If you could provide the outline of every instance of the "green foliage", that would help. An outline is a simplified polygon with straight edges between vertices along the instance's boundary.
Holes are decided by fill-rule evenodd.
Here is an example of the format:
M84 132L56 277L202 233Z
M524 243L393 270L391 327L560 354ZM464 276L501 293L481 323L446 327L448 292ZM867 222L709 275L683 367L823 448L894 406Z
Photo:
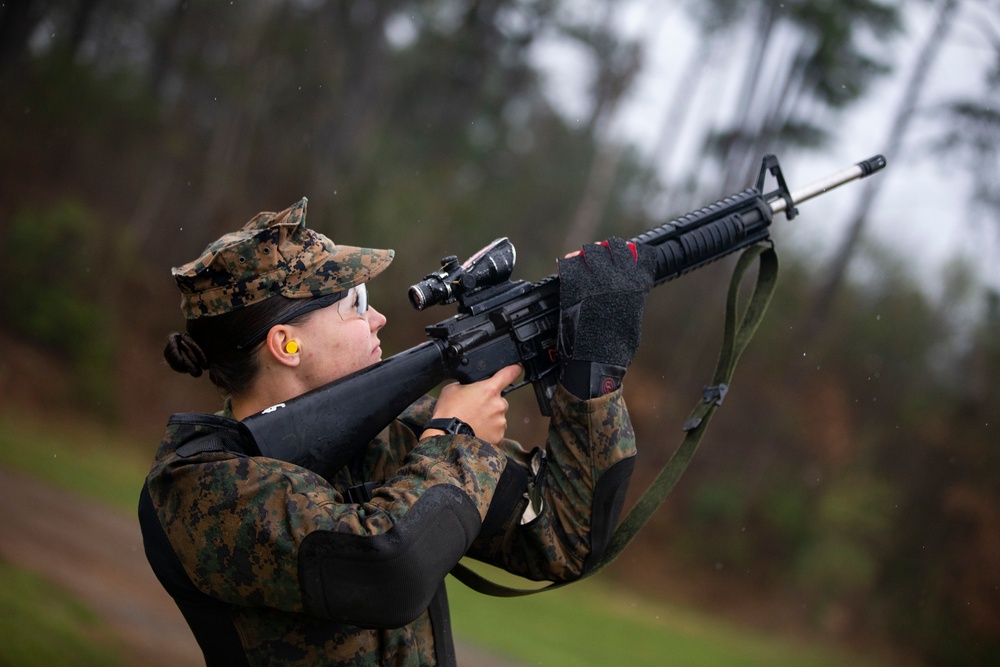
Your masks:
M102 286L99 279L107 256L98 218L82 203L66 200L40 210L24 209L13 215L2 247L3 281L8 287L4 304L5 320L14 333L69 360L73 369L77 396L94 408L109 407L113 393L111 379L114 337L108 310L101 302Z
M808 1L789 3L794 20L815 36L817 43L805 64L809 80L815 83L818 96L833 107L842 107L860 97L877 76L887 74L889 67L859 48L859 33L882 40L898 32L900 27L900 10L891 3L867 0L853 0L849 2L824 2Z
M888 541L898 512L894 490L890 484L865 477L863 472L852 474L847 470L825 487L816 509L811 541L796 558L796 572L803 590L811 591L823 603L838 601L853 603L868 596L877 580L881 550Z
M671 501L670 546L686 562L710 572L719 567L738 585L741 572L753 572L755 581L790 586L805 600L814 623L833 632L884 631L944 664L989 664L996 651L1000 615L993 584L1000 574L988 547L1000 538L1000 523L994 519L1000 485L1000 452L996 447L1000 334L999 298L970 289L960 267L952 267L943 303L934 303L907 276L898 258L878 248L869 248L863 279L843 292L840 309L820 339L807 342L796 336L813 282L787 253L776 301L736 374L729 396L691 470ZM698 330L681 339L684 329L670 321L672 349L698 350ZM694 314L704 307L704 289L696 290L670 310ZM638 422L640 438L663 427Z
M146 95L141 83L132 71L125 68L103 73L79 65L55 54L38 62L38 76L46 81L47 86L27 90L32 104L31 113L37 115L43 122L60 123L71 121L73 125L61 128L65 136L77 138L87 135L94 135L120 142L119 146L124 147L126 142L136 138L156 120L159 111L150 96Z
M688 557L710 558L716 562L730 567L745 568L753 559L753 545L745 536L749 508L745 504L745 481L737 477L708 480L699 486L692 495L685 522L684 534L690 531L692 543L687 546Z
M957 377L947 402L938 393L918 431L912 432L908 442L893 443L891 467L901 496L901 521L897 523L883 556L888 567L878 593L892 604L891 630L899 637L905 637L938 664L993 664L1000 656L1000 607L996 595L996 582L1000 580L1000 569L994 556L1000 531L995 509L1000 503L1000 448L996 448L1000 403L996 379L1000 369L1000 324L995 292L986 295L981 320L969 334L968 346L953 368Z

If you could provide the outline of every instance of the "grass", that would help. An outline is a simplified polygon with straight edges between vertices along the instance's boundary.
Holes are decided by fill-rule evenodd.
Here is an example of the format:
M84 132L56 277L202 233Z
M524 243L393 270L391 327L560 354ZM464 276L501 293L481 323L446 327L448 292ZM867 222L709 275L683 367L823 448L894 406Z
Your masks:
M0 664L26 667L56 665L73 665L77 667L113 667L121 664L116 640L95 614L46 581L6 562L0 562L0 609Z
M157 442L140 447L103 428L89 424L75 424L71 427L45 424L35 421L26 421L10 412L0 413L0 464L23 472L54 485L129 512L135 511L140 490L150 466Z
M726 623L708 614L659 600L646 600L629 591L616 589L608 579L598 576L569 587L524 598L498 599L476 593L449 577L448 582L453 621L457 638L525 664L545 667L627 665L637 667L668 664L686 667L737 667L755 665L817 667L876 665L876 660L835 651L828 646L805 645L782 637L770 636ZM0 415L0 463L130 513L134 511L138 492L150 464L156 443L136 445L100 428L84 425L68 430L47 424L25 423L8 413ZM0 664L32 664L11 658L10 650L66 651L39 664L107 664L106 659L93 663L80 661L77 657L107 648L102 639L93 640L93 616L70 598L6 565L3 578L21 582L3 594L3 617L31 620L0 623ZM487 574L511 585L525 586L509 575L487 568ZM40 629L35 635L20 630L22 625L33 625ZM34 619L51 617L51 624Z
M807 645L734 626L703 612L657 600L644 600L631 591L617 589L606 579L599 576L561 589L521 598L491 598L474 592L449 577L449 595L456 634L478 645L528 665L549 667L627 665L634 667L670 665L684 667L729 667L772 666L821 667L878 665L878 660L842 653L828 646ZM467 563L479 571L489 570L486 576L516 587L535 587L533 582L519 584L488 567Z
M105 503L119 510L134 513L138 495L152 456L152 444L144 454L134 446L90 425L76 426L70 430L32 421L27 422L12 413L0 413L0 465L23 472L49 483ZM76 667L122 666L119 641L92 611L66 591L33 574L12 564L0 562L0 665L36 666L69 665Z

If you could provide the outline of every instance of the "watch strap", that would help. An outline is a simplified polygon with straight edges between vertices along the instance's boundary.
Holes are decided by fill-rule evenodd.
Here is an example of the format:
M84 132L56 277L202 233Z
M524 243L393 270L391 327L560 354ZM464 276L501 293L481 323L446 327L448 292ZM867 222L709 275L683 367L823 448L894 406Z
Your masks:
M454 417L448 418L434 418L428 421L424 426L423 430L432 429L440 430L450 435L462 434L475 437L474 429L462 420Z

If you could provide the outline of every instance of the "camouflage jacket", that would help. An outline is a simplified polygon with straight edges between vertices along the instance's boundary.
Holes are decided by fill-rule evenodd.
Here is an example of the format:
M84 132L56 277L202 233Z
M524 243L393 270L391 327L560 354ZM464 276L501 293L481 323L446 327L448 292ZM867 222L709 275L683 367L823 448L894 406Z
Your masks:
M293 665L433 665L454 663L443 582L444 576L464 554L538 581L578 578L601 552L619 513L635 454L634 435L620 391L585 402L558 388L546 445L529 453L508 439L496 447L474 437L441 435L418 443L421 426L431 415L433 400L419 400L376 438L363 453L329 480L301 467L241 452L239 424L225 415L174 415L144 486L139 512L147 556L158 577L177 602L203 649L208 664ZM349 494L365 482L379 483L364 500ZM220 446L219 433L228 434L230 446Z

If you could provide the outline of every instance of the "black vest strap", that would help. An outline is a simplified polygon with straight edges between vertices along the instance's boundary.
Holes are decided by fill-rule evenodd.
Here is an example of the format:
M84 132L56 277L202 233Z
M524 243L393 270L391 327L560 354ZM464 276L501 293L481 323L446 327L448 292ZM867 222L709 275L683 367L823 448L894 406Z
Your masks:
M445 582L442 580L437 591L430 604L428 611L431 621L435 645L435 651L437 667L457 667L457 658L452 635L451 620Z
M177 454L185 458L204 452L217 451L225 451L250 456L260 456L261 454L250 432L240 421L222 416L202 413L179 413L171 416L168 423L172 425L183 425L207 430L204 436L195 439L177 448Z
M174 600L192 631L204 655L207 667L232 665L236 667L249 664L234 624L231 618L228 605L198 590L190 579L173 549L154 509L147 485L143 485L140 497L138 513L146 556L155 575Z

